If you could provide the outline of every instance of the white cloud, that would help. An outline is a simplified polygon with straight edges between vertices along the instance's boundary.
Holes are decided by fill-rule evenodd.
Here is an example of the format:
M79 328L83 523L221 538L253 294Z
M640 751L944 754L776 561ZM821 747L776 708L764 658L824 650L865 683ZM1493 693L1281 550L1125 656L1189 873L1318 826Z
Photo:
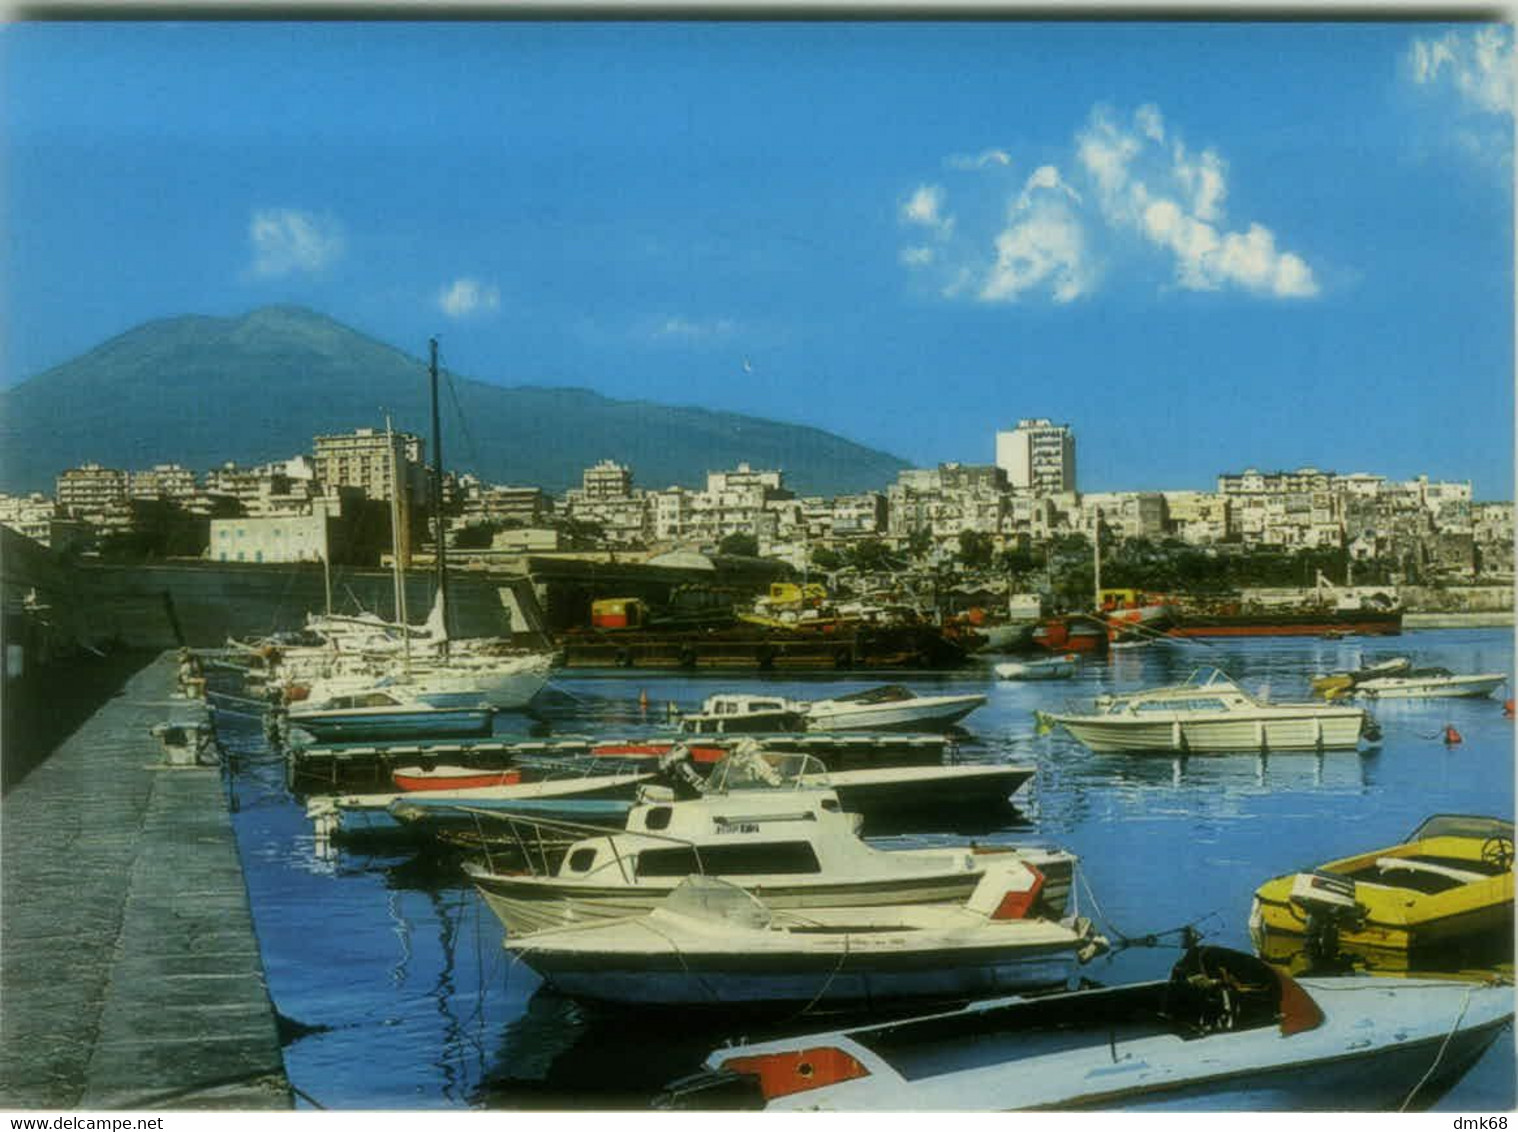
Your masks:
M1091 291L1096 275L1091 265L1084 226L1074 207L1080 198L1065 183L1053 166L1042 166L1030 176L1021 194L1009 209L1008 224L994 239L995 257L977 296L984 301L1015 301L1029 291L1047 289L1056 302L1067 303Z
M458 319L497 310L501 301L497 286L469 277L462 277L454 281L439 292L437 302L441 311L450 318Z
M1510 28L1493 25L1466 31L1451 31L1436 39L1414 39L1408 58L1414 83L1426 86L1438 86L1447 82L1472 107L1486 113L1511 116L1514 111L1514 75L1513 34Z
M1114 257L1144 249L1162 252L1173 264L1173 277L1179 289L1197 291L1235 290L1266 297L1301 300L1320 293L1314 271L1301 253L1279 247L1276 234L1257 221L1230 226L1224 212L1230 199L1228 164L1214 148L1191 150L1157 105L1145 104L1126 118L1097 105L1073 139L1073 159L1066 173L1053 163L1038 166L1003 206L1004 222L996 229L976 228L969 220L960 229L946 210L944 189L934 184L919 185L900 207L901 221L918 229L918 237L899 250L900 263L937 285L943 297L1009 303L1042 294L1061 304L1092 294L1100 280L1116 277ZM990 189L995 181L966 182L964 216L990 215L988 200L973 195ZM947 159L958 168L972 159L960 155Z
M254 257L252 269L256 276L274 278L299 272L317 274L338 260L345 248L341 226L332 218L292 209L262 209L254 212L249 225L249 237Z
M998 149L988 149L978 154L971 155L963 154L952 155L945 159L945 164L948 168L964 171L976 171L990 168L1010 166L1011 158L1006 151Z
M941 236L946 236L952 232L954 219L943 214L944 190L938 185L924 185L918 187L901 209L901 219L908 223L928 228Z
M1181 287L1192 290L1219 290L1230 286L1277 298L1308 298L1320 290L1310 267L1299 254L1278 250L1274 232L1254 221L1241 233L1222 230L1223 205L1228 195L1226 163L1210 148L1193 157L1180 139L1167 132L1157 107L1145 106L1134 114L1132 131L1124 128L1103 108L1096 109L1078 139L1078 160L1098 188L1098 200L1103 219L1115 229L1137 231L1146 241L1174 255L1176 279Z
M729 336L736 328L736 323L732 319L723 318L706 321L693 320L678 315L665 318L654 331L654 336L662 338L679 338L690 340Z

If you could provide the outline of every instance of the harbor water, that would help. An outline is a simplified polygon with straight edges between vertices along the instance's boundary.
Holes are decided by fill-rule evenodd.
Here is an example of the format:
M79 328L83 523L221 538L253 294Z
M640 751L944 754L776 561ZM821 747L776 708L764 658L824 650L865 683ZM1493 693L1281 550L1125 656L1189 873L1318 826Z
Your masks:
M1492 698L1393 701L1370 705L1384 733L1378 745L1355 751L1178 757L1092 754L1060 730L1040 735L1033 715L1099 694L1176 682L1200 665L1215 665L1270 699L1307 699L1309 677L1398 655L1459 672L1513 672L1513 635L1506 629L1413 630L1398 638L1298 639L1165 643L1085 662L1074 679L1024 683L995 680L990 658L954 672L820 676L594 671L559 672L530 715L499 716L497 734L634 736L665 730L668 703L690 711L716 690L755 690L815 699L891 680L925 694L984 691L989 701L963 721L954 753L958 761L1035 765L1037 776L1017 795L1015 811L991 823L897 835L882 843L1028 842L1066 847L1081 856L1080 911L1127 945L1086 965L1084 977L1104 984L1163 977L1179 954L1179 929L1190 924L1210 942L1250 950L1247 922L1252 892L1264 879L1400 840L1431 813L1514 815L1514 721L1504 715L1505 687ZM667 1081L695 1070L712 1047L756 1032L597 1014L554 994L502 951L502 928L451 861L404 852L334 850L318 842L257 720L228 713L220 718L237 834L270 992L281 1018L286 1069L302 1106L334 1109L477 1108L619 1109L645 1107ZM1467 1112L1511 1110L1515 1105L1513 1036L1510 1029L1437 1108ZM827 1020L792 1021L792 1031L827 1028Z

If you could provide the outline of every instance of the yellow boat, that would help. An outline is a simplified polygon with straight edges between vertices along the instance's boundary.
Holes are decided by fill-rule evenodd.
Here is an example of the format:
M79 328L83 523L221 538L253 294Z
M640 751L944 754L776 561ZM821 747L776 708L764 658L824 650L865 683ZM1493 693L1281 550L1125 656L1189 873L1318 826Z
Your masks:
M1462 946L1495 936L1511 943L1513 929L1514 825L1510 820L1466 815L1437 815L1424 821L1403 843L1327 863L1309 872L1276 877L1256 889L1249 925L1257 948L1268 947L1273 936L1297 936L1352 948L1416 952Z

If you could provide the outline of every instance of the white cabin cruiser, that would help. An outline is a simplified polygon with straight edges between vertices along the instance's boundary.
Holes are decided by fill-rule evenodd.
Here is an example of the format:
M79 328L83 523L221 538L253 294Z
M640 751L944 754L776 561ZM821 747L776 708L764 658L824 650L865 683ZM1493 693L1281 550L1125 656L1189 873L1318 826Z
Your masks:
M681 729L693 733L744 733L798 731L929 731L946 729L986 702L986 696L979 693L941 696L920 696L902 685L884 685L827 699L809 701L749 693L722 693L705 698L700 711L681 718Z
M690 874L714 876L761 893L772 910L965 901L990 865L1013 859L1034 868L1045 878L1038 905L1040 912L1063 916L1073 877L1075 856L1062 850L994 845L877 849L859 837L860 816L842 811L837 793L801 776L787 782L762 758L730 767L702 796L675 801L671 791L648 791L629 813L625 832L588 837L572 845L553 871L539 874L500 872L483 863L466 863L465 869L510 935L649 912Z
M1080 742L1095 752L1159 751L1184 753L1259 752L1356 748L1362 736L1375 737L1374 725L1363 708L1323 703L1271 703L1253 696L1217 668L1199 668L1182 684L1129 693L1097 696L1093 712L1035 713L1042 730L1061 725Z

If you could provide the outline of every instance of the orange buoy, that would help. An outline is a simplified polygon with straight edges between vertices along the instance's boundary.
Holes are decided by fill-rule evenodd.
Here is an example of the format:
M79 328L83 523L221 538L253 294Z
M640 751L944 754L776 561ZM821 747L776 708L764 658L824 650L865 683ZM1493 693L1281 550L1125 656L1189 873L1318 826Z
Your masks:
M1510 698L1505 701L1503 711L1505 717L1510 719L1515 717L1515 705L1514 700Z
M1456 728L1451 724L1447 724L1444 730L1444 741L1446 745L1456 745L1463 742L1463 738Z

